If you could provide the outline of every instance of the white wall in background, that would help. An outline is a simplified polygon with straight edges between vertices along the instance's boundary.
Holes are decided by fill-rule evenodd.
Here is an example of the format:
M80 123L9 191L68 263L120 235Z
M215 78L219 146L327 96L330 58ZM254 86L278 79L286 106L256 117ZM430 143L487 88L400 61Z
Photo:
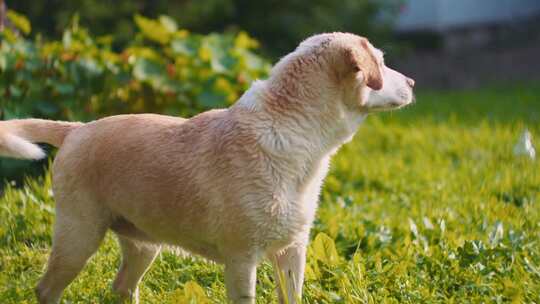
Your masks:
M398 19L396 30L404 32L411 31L425 30L439 32L443 32L453 28L465 27L484 24L488 24L503 23L517 19L524 18L536 15L540 15L540 0L405 0L403 9Z

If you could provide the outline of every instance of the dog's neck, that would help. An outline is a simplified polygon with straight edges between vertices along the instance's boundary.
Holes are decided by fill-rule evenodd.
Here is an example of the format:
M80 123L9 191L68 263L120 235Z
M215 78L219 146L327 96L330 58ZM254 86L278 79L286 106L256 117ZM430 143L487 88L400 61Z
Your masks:
M343 104L337 99L341 98L340 93L314 85L306 85L297 87L280 84L284 79L270 79L263 81L256 81L248 91L240 99L234 107L248 110L267 126L263 131L268 136L262 136L261 139L268 138L263 144L274 154L307 153L311 159L319 159L331 153L344 143L350 140L366 115L361 113L355 113L345 108ZM310 83L308 80L302 83Z
M281 80L271 79L264 81L256 81L232 108L247 112L256 119L258 141L262 150L273 156L272 159L280 159L279 164L275 164L275 170L282 170L288 178L284 183L294 186L295 191L304 192L308 186L318 190L328 169L329 160L342 144L350 140L365 117L365 114L352 114L344 108L343 103L335 99L341 97L335 92L325 92L323 88L315 86L306 86L299 88L301 92L286 91L291 95L284 95L284 89L276 82Z

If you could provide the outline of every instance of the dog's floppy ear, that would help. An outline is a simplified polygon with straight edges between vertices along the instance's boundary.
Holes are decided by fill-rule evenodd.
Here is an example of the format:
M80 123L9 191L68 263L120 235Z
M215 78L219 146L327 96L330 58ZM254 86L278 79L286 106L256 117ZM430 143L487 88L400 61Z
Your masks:
M346 50L347 64L352 68L354 73L362 73L365 82L368 87L374 90L380 90L383 85L383 81L380 69L376 59L366 39L362 39L359 46L356 48L347 48Z

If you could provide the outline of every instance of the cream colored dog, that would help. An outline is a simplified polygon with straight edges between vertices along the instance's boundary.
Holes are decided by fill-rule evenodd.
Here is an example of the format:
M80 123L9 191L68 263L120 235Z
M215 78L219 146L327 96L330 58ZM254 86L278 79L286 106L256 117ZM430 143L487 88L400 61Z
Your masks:
M346 32L314 35L302 42L296 50L279 61L272 70L269 79L255 82L236 104L227 109L209 111L188 119L149 114L112 116L85 124L31 119L0 122L0 154L13 157L35 159L44 157L42 150L33 143L44 142L60 147L53 166L53 186L56 202L56 219L53 244L47 270L36 290L39 303L58 303L63 290L76 276L97 249L107 230L111 229L118 235L123 257L113 288L124 299L138 300L138 283L160 250L160 244L175 245L225 265L225 283L229 299L234 303L255 303L256 266L265 257L270 257L283 280L276 280L288 294L279 293L280 302L296 303L302 291L308 235L315 215L320 188L328 169L330 158L341 145L351 139L357 128L369 112L399 108L412 102L414 81L384 65L382 54L364 38Z

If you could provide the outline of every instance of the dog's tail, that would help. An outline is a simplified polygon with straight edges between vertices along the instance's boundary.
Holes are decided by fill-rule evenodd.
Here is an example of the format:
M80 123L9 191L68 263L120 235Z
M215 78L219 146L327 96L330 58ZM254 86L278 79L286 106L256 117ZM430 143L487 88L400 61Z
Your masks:
M71 131L85 125L82 123L77 123L56 121L37 119L21 119L17 120L0 121L0 156L4 156L25 159L40 159L45 157L45 153L36 143L47 143L57 147L61 146L65 138Z

